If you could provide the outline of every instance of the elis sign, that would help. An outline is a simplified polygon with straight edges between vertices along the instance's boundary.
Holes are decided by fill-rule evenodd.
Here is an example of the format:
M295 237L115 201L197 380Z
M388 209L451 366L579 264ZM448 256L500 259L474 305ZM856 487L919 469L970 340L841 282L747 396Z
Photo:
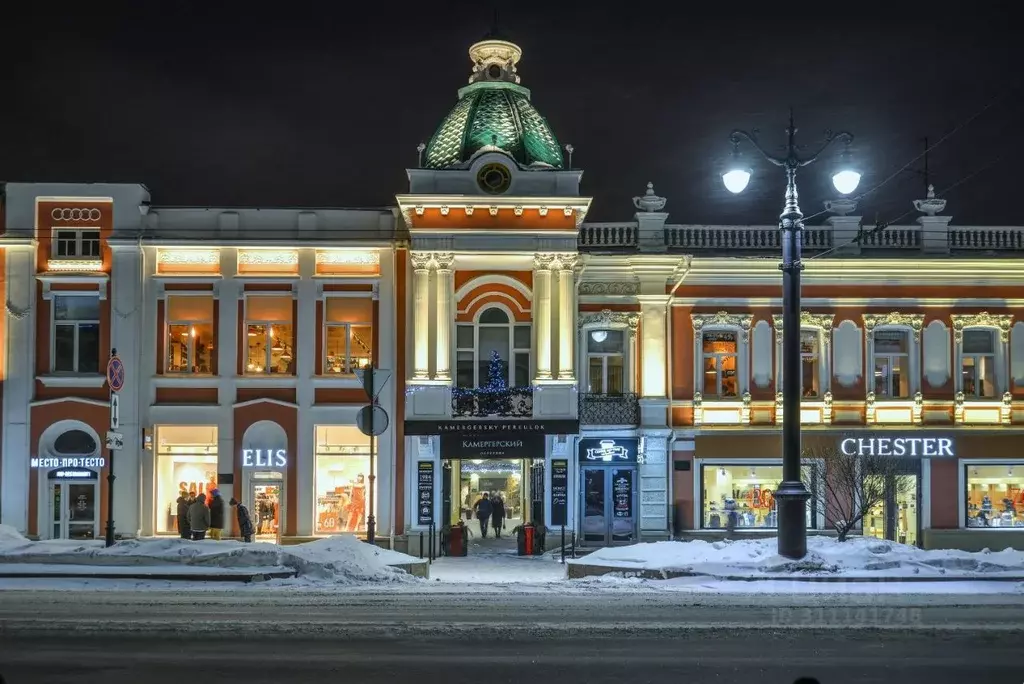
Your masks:
M282 449L244 449L242 452L242 467L285 467L287 463L286 450Z

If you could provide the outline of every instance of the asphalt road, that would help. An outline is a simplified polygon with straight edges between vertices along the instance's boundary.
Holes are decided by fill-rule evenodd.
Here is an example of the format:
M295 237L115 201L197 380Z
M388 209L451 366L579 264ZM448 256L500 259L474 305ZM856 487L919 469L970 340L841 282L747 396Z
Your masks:
M797 676L814 675L823 683L925 681L936 684L982 681L986 684L1021 683L1021 645L1024 641L1024 596L702 596L608 592L563 596L556 594L227 593L0 592L0 672L9 684L53 684L75 682L168 684L194 681L254 684L309 684L331 682L439 684L570 683L717 682L791 683Z

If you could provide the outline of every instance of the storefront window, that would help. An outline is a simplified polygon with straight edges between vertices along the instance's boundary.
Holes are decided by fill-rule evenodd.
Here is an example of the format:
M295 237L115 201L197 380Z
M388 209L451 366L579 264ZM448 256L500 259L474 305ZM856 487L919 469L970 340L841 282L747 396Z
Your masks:
M369 439L353 426L316 426L316 507L315 534L322 535L365 532L368 512L368 491L370 470Z
M965 465L966 499L966 523L968 527L1001 528L1024 527L1024 460L1017 464L1005 465L979 465L971 464Z
M194 497L201 493L207 494L217 486L217 426L157 426L156 431L157 444L156 465L156 533L177 533L177 499L183 491Z
M773 529L778 527L776 505L774 494L782 480L782 465L745 464L703 465L701 471L702 494L701 501L702 518L701 529L727 529L729 513L735 511L737 528ZM813 498L807 502L807 525L809 529L817 529L816 507ZM814 491L813 483L808 483L808 487ZM813 467L810 474L815 479Z
M214 345L213 296L168 296L166 304L167 336L167 358L166 373L176 373L211 374Z
M245 370L247 374L294 374L295 367L293 325L293 309L294 301L291 296L248 296L246 300L247 361Z
M325 300L325 349L324 372L328 374L351 374L357 369L369 365L372 353L372 300L367 297L330 297Z
M703 396L710 398L732 398L738 396L737 357L738 351L737 334L732 331L708 331L703 333L702 343L704 376L703 389Z

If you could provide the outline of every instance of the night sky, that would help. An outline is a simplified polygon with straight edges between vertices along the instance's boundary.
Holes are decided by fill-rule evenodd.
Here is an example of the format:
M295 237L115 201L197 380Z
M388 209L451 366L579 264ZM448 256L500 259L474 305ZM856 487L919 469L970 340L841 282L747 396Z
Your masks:
M590 220L629 220L632 200L652 180L674 223L774 223L781 208L784 175L748 154L756 171L747 192L737 198L724 191L719 175L731 149L726 138L732 128L759 128L765 144L782 143L789 106L794 107L801 139L811 150L828 127L853 131L864 191L897 174L859 202L865 221L913 221L912 200L924 196L922 176L900 169L922 153L926 135L934 142L954 132L929 155L932 178L956 224L1023 225L1019 168L1024 158L1022 56L1008 10L981 9L986 3L899 9L898 1L871 10L861 3L815 4L770 3L773 13L760 15L728 2L734 13L713 15L706 3L552 3L501 3L500 28L525 51L518 72L561 143L574 145L573 167L584 169L583 193L596 197ZM490 29L493 5L487 2L192 3L151 1L128 3L24 3L33 14L4 17L3 148L0 152L0 178L9 181L118 181L146 183L158 205L261 206L384 206L408 187L403 169L417 165L416 144L429 139L471 74L467 48ZM830 193L830 158L804 170L800 187L805 214L817 213ZM970 15L952 14L959 6L976 12Z

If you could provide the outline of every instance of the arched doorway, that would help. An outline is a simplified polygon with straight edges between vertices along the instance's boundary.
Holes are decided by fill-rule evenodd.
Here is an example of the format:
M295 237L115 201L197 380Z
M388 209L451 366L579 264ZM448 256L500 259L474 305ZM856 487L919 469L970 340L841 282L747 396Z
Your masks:
M100 536L100 489L99 470L105 465L97 435L88 425L74 421L63 421L49 427L40 438L39 455L34 464L41 475L40 480L40 537L50 539L94 539Z
M243 502L248 504L253 518L256 541L270 541L279 542L285 528L287 463L291 456L288 452L288 439L285 430L274 421L257 421L249 426L243 435L241 457L241 464L243 475Z

